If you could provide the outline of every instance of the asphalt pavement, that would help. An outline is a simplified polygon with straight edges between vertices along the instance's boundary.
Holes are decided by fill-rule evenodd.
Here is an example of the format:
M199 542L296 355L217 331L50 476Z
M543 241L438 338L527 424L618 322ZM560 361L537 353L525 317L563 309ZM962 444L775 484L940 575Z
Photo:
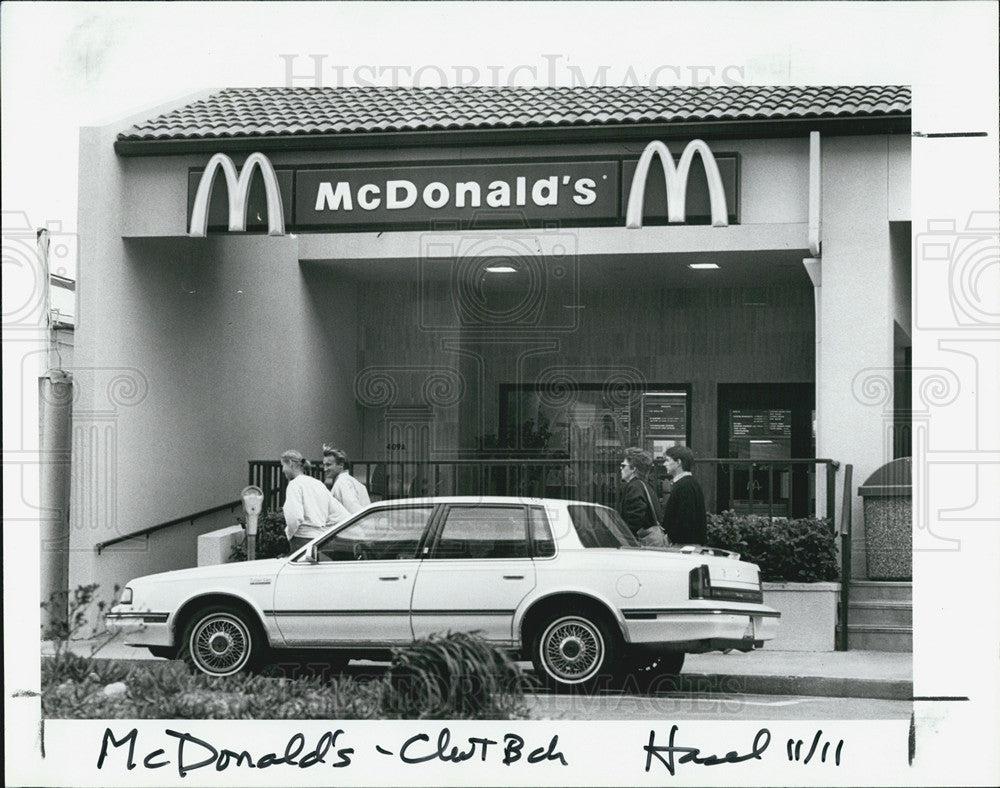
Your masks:
M806 652L769 650L765 648L749 653L731 652L687 655L677 690L685 692L882 699L887 700L910 700L913 694L912 675L913 654L909 652L892 652L853 650L842 652ZM95 653L99 659L155 660L145 648L136 648L112 641ZM91 654L96 641L81 640L72 642L73 651L83 655ZM51 643L42 643L42 655L53 653Z

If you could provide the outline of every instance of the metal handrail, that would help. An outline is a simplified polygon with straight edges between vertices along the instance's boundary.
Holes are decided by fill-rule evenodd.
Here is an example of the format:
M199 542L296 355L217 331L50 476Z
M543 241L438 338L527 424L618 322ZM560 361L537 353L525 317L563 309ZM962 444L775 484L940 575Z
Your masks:
M853 465L847 463L845 470L841 521L840 525L841 547L841 575L840 616L840 628L837 651L847 651L849 647L849 634L848 630L849 616L849 589L851 574L852 504L851 492L852 488Z
M133 532L100 542L95 545L98 555L106 547L141 536L147 536L152 533L174 526L187 523L191 524L199 518L228 509L231 511L242 504L242 500L236 500L229 503L222 504L208 509L151 526Z

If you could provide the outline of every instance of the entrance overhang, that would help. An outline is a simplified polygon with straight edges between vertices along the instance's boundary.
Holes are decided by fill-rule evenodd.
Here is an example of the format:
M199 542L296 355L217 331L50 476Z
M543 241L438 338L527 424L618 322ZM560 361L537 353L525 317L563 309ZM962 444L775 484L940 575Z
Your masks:
M656 226L633 230L622 227L447 231L301 234L297 236L300 262L331 260L368 260L406 258L417 259L477 256L496 257L498 245L506 245L515 250L525 245L534 247L538 255L574 253L579 256L602 255L710 254L717 252L757 252L777 250L807 250L809 245L809 226L807 222L796 223L732 225L724 228L696 225ZM576 251L540 241L563 237ZM495 239L498 244L482 244L483 239Z

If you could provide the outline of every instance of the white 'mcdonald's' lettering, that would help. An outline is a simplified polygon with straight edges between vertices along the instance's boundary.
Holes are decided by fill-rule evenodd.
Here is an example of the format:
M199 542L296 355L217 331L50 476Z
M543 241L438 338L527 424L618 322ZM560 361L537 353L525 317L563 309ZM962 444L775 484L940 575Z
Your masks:
M315 211L351 212L355 206L367 211L382 207L388 210L404 210L414 207L419 202L425 207L436 210L451 206L457 208L479 208L485 206L491 208L507 208L519 206L558 207L562 199L584 207L597 201L597 182L591 177L572 178L567 175L552 175L532 180L524 176L515 176L508 180L494 180L485 184L472 180L449 183L434 180L421 188L412 181L403 179L388 180L383 183L340 181L322 181L317 184Z

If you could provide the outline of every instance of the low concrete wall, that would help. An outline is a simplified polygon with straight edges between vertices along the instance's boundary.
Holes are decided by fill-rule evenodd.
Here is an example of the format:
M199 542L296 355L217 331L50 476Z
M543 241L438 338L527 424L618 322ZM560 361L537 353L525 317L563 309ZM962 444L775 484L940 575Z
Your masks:
M243 527L237 524L201 535L197 538L197 565L202 566L228 563L233 547L244 539L245 532Z
M779 583L765 583L763 585L764 603L782 612L777 637L765 643L765 648L772 650L825 652L835 650L835 640L837 608L841 584L836 582L798 583L791 582Z

